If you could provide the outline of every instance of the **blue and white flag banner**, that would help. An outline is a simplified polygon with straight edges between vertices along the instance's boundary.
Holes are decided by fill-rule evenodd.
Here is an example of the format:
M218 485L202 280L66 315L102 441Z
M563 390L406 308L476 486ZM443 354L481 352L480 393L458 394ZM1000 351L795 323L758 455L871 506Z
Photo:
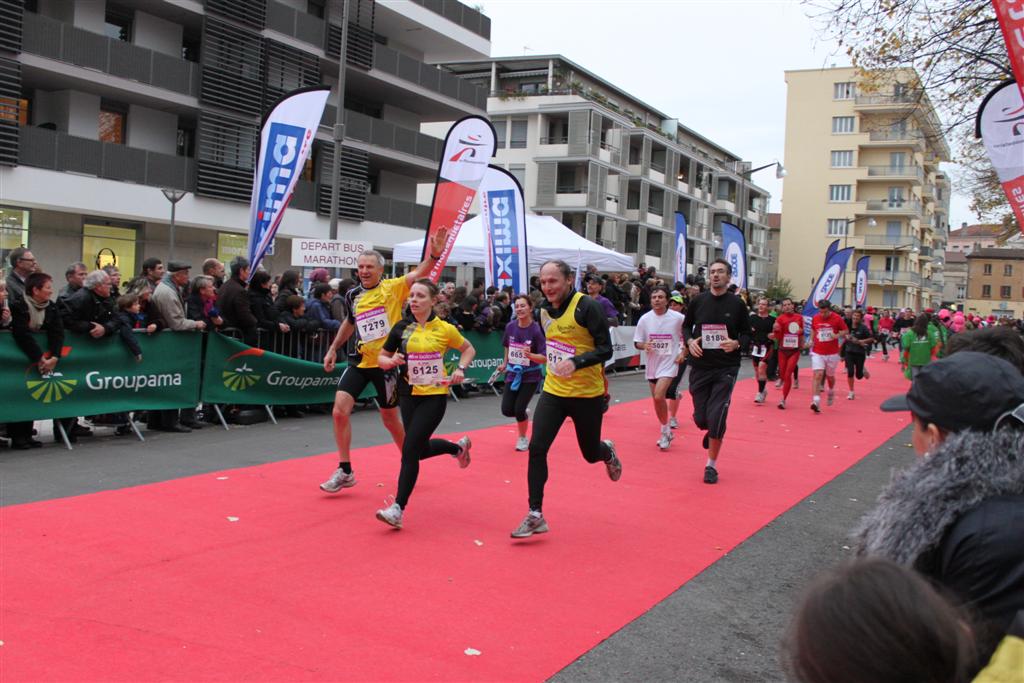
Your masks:
M582 250L578 250L574 287L576 291L582 292L583 270L583 263Z
M676 243L674 277L676 282L685 282L686 277L687 249L687 222L682 212L676 212L675 217L675 235Z
M809 326L810 320L815 314L817 310L817 302L823 299L830 299L838 284L842 274L854 250L852 247L836 251L828 260L822 272L806 302L802 313L805 321L805 327Z
M263 125L251 200L249 225L248 256L250 263L250 276L254 274L272 242L312 148L314 137L319 126L330 91L329 87L318 86L296 90L282 97L266 116Z
M724 258L732 266L732 273L730 284L734 284L741 289L747 289L747 267L745 239L742 230L730 223L722 222L723 252Z
M480 186L480 207L485 234L485 285L500 288L511 286L516 294L529 293L529 268L524 197L523 191L516 178L504 169L491 165L485 173Z
M839 248L840 239L836 239L829 245L826 252L825 261L825 266L823 266L823 270L827 266L828 262L836 252Z
M858 259L856 268L855 289L855 295L854 297L855 307L864 308L867 300L868 288L868 275L870 256L865 256Z

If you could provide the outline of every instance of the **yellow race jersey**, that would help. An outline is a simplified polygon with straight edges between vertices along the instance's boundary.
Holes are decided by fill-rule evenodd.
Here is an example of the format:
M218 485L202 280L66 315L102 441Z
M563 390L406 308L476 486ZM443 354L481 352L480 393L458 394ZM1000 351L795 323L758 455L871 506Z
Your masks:
M405 356L405 363L401 368L413 396L434 395L445 395L448 390L444 365L444 354L449 348L460 349L465 341L458 328L432 315L425 324L421 324L409 318L403 319L396 324L383 346L384 350L391 352L399 351Z
M591 398L604 395L604 384L601 364L592 365L575 371L571 375L562 377L555 374L554 367L559 361L593 351L596 347L593 337L589 331L577 323L575 318L576 308L583 296L577 291L563 314L557 319L550 315L546 309L541 310L541 327L545 330L546 340L547 372L544 387L545 392L561 397Z
M347 294L346 299L349 320L356 328L349 342L349 351L350 362L358 362L358 368L376 368L378 355L393 326L403 317L403 311L409 295L410 286L405 275L397 278L383 279L375 288L367 289L361 286L354 288Z

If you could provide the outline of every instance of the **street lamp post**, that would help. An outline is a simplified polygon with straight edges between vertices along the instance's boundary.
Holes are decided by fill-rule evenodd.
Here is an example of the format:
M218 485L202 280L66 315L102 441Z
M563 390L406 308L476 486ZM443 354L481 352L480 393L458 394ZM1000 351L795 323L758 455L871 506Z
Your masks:
M896 255L897 250L908 247L912 247L909 253L919 253L919 248L913 244L915 243L907 243L909 244L898 245L894 245L891 247L892 251L890 274L890 280L891 286L895 292Z
M173 260L174 256L175 238L174 239L175 225L175 211L176 205L185 195L186 191L170 188L163 188L162 192L166 199L170 202L171 206L169 238L169 246L168 261Z
M847 248L849 231L850 226L855 224L858 219L854 218L852 219L847 219L844 227L843 244L843 249ZM847 290L845 286L846 276L849 264L849 260L842 271L842 278L843 300L842 304L845 308L846 302ZM868 220L867 225L872 228L877 226L877 222L873 217L869 217ZM851 299L851 303L853 303L852 298Z
M737 198L737 213L740 217L739 227L748 243L752 242L753 233L748 236L744 226L746 219L745 215L747 200L746 181L750 179L753 173L769 168L774 166L776 179L782 179L787 175L787 171L780 161L776 160L773 162L739 173L740 183ZM743 265L749 274L749 262Z

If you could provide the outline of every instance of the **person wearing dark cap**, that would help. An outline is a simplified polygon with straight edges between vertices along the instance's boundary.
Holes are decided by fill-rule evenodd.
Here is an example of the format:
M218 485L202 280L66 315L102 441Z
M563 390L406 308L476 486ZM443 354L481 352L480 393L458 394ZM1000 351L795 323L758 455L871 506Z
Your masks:
M1019 610L1024 609L1024 421L1024 378L1010 363L989 354L963 351L923 367L907 394L893 397L881 404L884 411L909 411L912 419L912 443L921 460L897 475L880 497L876 508L863 519L854 533L858 554L884 557L913 568L948 589L949 593L980 616L979 645L986 659Z

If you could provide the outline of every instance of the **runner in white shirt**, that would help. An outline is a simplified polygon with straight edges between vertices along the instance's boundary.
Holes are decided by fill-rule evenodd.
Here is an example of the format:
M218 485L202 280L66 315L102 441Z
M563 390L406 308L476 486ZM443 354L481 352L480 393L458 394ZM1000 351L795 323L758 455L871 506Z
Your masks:
M673 437L669 423L669 410L666 398L669 387L677 375L682 356L681 341L684 318L682 314L668 309L669 291L665 286L656 286L651 290L650 298L652 309L640 318L634 336L635 347L646 352L646 376L649 382L656 415L661 426L661 434L656 446L662 450L667 450Z

